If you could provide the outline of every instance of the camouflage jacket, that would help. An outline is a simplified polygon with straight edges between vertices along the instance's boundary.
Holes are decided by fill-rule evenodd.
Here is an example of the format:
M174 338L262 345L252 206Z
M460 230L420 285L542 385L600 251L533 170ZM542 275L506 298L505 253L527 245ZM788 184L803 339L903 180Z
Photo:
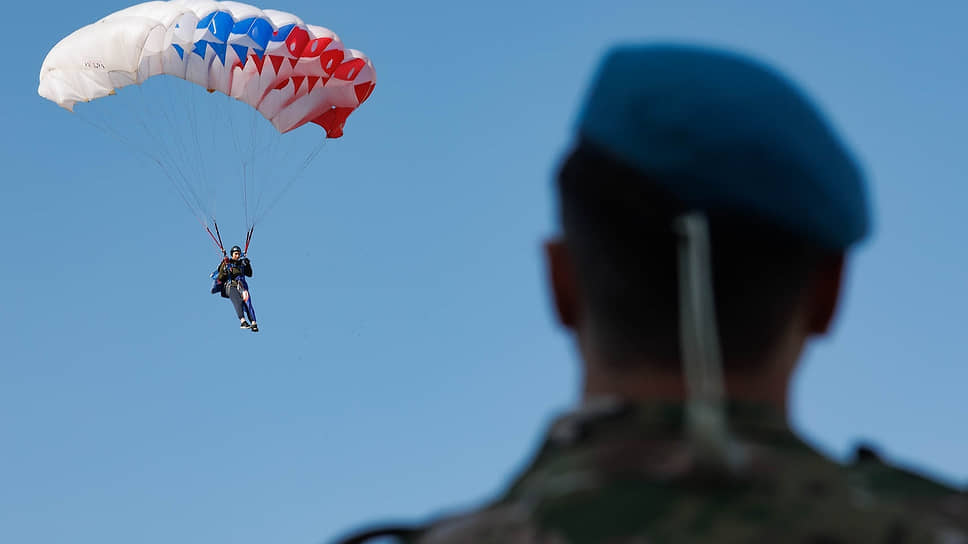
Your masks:
M762 407L731 405L728 410L730 430L736 442L746 453L744 467L736 472L710 470L697 464L690 442L682 436L683 406L606 403L567 414L555 421L535 459L502 496L478 510L437 520L422 526L376 528L342 540L345 544L366 542L548 544L630 544L702 542L729 543L913 543L968 544L968 494L883 462L868 449L862 449L854 462L846 466L827 459L794 435L783 417Z

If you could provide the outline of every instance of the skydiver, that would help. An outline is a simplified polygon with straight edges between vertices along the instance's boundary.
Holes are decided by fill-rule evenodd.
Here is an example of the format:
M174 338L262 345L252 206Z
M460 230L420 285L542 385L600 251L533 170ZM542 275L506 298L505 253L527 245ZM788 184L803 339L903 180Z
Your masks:
M232 302L240 322L240 328L249 329L253 332L258 332L258 326L245 277L252 277L252 269L249 259L243 256L240 246L232 246L229 257L225 257L219 265L215 275L215 282L211 290L212 294L219 292L223 298L229 298Z

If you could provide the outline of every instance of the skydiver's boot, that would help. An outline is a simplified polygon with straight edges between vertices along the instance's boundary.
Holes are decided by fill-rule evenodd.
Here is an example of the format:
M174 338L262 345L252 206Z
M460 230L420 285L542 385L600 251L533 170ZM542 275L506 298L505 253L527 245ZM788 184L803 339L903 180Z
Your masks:
M240 328L243 329L248 329L252 328L249 323L248 321L243 318L240 323Z
M251 331L253 332L257 332L259 331L257 323L254 320L251 324Z

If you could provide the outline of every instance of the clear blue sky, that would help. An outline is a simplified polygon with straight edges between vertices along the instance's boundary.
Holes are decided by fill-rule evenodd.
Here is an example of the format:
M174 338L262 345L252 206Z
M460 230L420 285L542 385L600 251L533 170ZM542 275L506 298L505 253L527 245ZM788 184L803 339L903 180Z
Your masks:
M0 85L4 174L0 193L0 542L32 543L317 543L374 519L419 519L451 507L474 504L496 492L531 455L548 420L576 400L577 366L571 343L552 321L538 246L554 230L551 172L569 140L578 103L601 52L614 42L673 38L728 46L766 58L794 76L830 113L873 179L876 231L852 262L847 295L833 336L812 346L796 378L791 410L794 427L819 448L842 459L861 438L876 443L888 457L962 486L968 482L966 419L968 260L965 255L968 92L968 3L936 1L916 8L904 2L718 2L422 1L328 2L281 0L271 5L337 31L348 46L366 51L375 64L379 82L370 100L350 118L344 139L327 144L309 172L259 226L250 253L256 273L251 283L263 332L240 332L228 302L207 292L217 256L206 235L158 170L145 168L114 141L36 94L38 69L49 48L70 31L127 5L121 0L52 1L41 4L16 1L5 8L7 44L11 44Z

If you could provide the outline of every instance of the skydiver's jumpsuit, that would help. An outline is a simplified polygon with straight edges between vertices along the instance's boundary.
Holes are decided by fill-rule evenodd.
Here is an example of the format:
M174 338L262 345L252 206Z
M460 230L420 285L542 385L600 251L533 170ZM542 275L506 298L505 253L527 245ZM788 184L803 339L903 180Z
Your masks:
M219 266L216 281L211 292L219 292L223 298L229 298L232 302L240 321L247 315L250 322L256 322L255 312L248 292L248 288L245 277L252 277L252 268L248 258L243 258L236 260L226 258Z

